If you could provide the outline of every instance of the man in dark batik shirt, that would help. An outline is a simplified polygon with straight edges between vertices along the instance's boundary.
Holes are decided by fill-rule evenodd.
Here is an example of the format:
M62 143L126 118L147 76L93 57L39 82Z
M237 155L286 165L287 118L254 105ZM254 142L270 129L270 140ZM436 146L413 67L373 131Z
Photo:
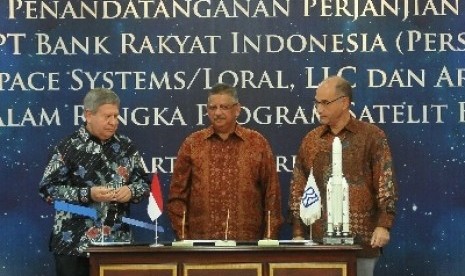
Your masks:
M50 248L55 256L57 275L89 275L89 266L86 249L91 242L102 241L106 242L123 243L130 242L131 236L129 226L121 222L122 216L129 216L129 203L138 203L149 194L148 177L143 168L141 156L128 137L116 133L117 128L120 102L119 97L111 90L97 88L88 92L84 99L84 114L86 121L78 130L58 144L54 149L39 186L39 194L47 202L51 204L58 200L73 204L95 209L97 213L97 220L70 212L56 211L50 243Z

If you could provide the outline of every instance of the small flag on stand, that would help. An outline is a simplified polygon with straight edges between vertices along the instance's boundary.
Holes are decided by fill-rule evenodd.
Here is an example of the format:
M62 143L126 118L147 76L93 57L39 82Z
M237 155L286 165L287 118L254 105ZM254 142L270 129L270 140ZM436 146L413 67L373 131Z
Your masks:
M307 181L307 183L302 196L300 208L300 216L302 220L306 225L310 225L314 223L318 219L321 217L321 200L320 193L318 188L312 171L311 171Z
M160 185L159 178L157 173L155 173L152 178L151 186L151 190L148 202L147 211L149 216L152 221L154 221L159 217L160 217L163 211L163 198Z

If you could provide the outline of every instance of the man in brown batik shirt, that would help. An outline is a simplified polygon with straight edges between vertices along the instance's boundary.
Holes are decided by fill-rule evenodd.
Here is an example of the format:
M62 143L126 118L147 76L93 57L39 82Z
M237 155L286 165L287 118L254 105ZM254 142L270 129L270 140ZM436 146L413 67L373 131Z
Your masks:
M390 241L390 231L395 215L395 204L397 200L397 192L390 149L384 132L375 125L357 120L350 115L350 106L352 99L352 92L351 85L344 78L333 76L323 81L317 89L314 103L320 118L321 125L308 133L303 140L296 159L291 183L289 204L291 218L293 226L293 239L304 239L304 226L299 216L300 201L311 169L321 194L321 200L323 207L322 217L313 224L313 238L317 240L323 238L327 226L326 186L331 174L332 141L336 136L340 138L342 143L343 173L349 185L350 213L350 230L356 237L356 242L363 247L357 259L357 275L373 275L374 268L382 247Z
M228 225L228 239L242 241L254 241L265 238L277 238L282 220L280 187L273 153L267 140L259 132L240 126L236 121L241 109L235 88L229 85L220 83L214 86L209 93L207 106L208 116L211 123L209 127L193 133L186 138L179 150L171 181L167 209L177 239L192 239L196 240L225 239L227 217L229 216Z

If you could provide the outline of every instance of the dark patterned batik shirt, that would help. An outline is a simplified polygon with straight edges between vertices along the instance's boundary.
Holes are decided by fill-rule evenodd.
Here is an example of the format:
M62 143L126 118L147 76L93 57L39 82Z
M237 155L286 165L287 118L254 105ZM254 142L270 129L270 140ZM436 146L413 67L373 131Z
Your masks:
M130 203L138 203L149 194L148 178L143 166L142 160L140 155L129 138L123 135L116 134L110 139L103 143L98 139L90 134L83 125L77 131L57 145L54 149L39 186L39 194L47 203L52 203L58 200L68 204L91 208L97 210L97 219L70 212L56 210L52 235L50 242L50 249L57 254L86 256L85 250L91 242L129 242L131 238L131 233L128 225L121 222L122 216L128 216ZM93 186L103 186L117 188L127 184L133 194L129 203L103 203L92 202L90 195L85 193ZM104 233L103 238L100 233Z
M338 135L342 143L343 174L349 184L350 214L350 230L355 234L357 243L363 246L360 257L373 257L379 255L379 250L371 248L370 243L373 231L378 226L391 228L395 214L395 204L397 200L397 192L390 148L384 132L374 125L351 118L349 122ZM326 230L327 215L326 204L326 187L332 172L332 143L335 137L328 126L324 125L309 132L303 140L298 153L291 182L289 204L292 217L299 217L300 202L311 168L320 192L323 207L322 218L313 223L313 238L321 241Z
M282 219L281 208L281 195L274 157L270 145L262 135L255 131L237 125L235 131L225 141L215 134L212 127L207 128L192 134L186 139L180 148L172 177L167 208L176 236L182 238L183 213L186 212L185 218L184 239L225 239L227 230L227 239L243 241L257 240L268 237L277 238ZM268 213L270 218L268 224Z

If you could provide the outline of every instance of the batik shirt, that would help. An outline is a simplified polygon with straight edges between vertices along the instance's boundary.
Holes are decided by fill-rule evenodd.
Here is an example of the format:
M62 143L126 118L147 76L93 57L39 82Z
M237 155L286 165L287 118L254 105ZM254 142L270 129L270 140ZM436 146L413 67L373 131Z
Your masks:
M54 219L54 224L49 248L56 254L86 256L85 250L90 243L99 241L110 242L129 242L131 238L131 233L128 225L122 223L122 216L129 216L129 203L138 203L149 194L148 177L143 168L142 158L128 137L116 134L111 138L103 143L97 138L91 135L83 125L77 131L57 145L54 149L39 186L39 194L47 202L63 201L67 204L91 208L97 210L97 219L70 212L57 210ZM117 188L127 184L132 194L130 202L126 203L106 203L92 202L89 191L91 187L102 186Z
M397 200L397 194L391 153L385 133L374 125L351 118L349 122L338 135L342 143L342 163L343 174L349 184L350 214L350 231L356 235L355 239L358 244L362 245L363 249L360 253L360 257L373 257L379 255L379 250L371 248L370 243L374 229L378 226L391 228L395 215L395 204ZM311 168L320 192L323 207L322 218L313 223L313 239L321 241L325 233L327 224L326 193L327 184L332 172L332 143L335 137L328 126L324 125L310 131L302 141L295 164L291 184L289 201L291 217L298 218L301 199ZM304 233L309 232L301 229L297 232Z
M225 239L226 229L226 223L228 230L228 239L244 241L261 239L265 237L277 238L280 226L282 222L280 189L274 157L270 145L262 135L255 131L237 125L235 131L225 140L221 139L214 131L212 127L207 128L192 134L186 139L180 148L175 165L171 183L167 208L176 236L182 239L184 211L185 217L184 239ZM270 218L268 224L268 213Z

